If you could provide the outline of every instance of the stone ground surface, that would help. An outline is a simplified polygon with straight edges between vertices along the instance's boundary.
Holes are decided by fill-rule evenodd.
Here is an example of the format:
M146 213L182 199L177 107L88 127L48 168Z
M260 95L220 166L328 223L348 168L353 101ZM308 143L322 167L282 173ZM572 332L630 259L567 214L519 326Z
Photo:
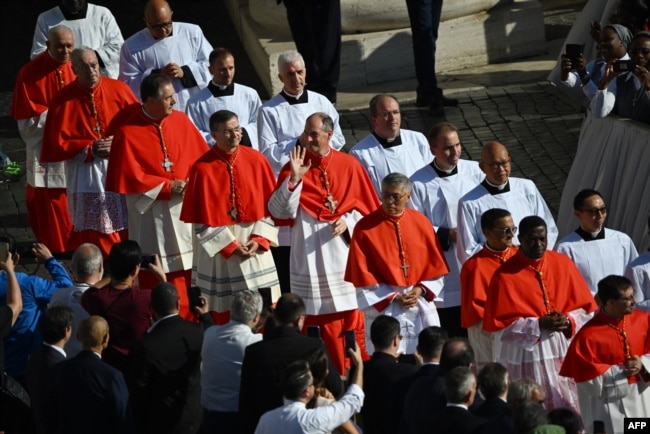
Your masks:
M584 0L544 0L547 55L515 62L447 73L439 76L446 95L460 99L459 107L446 109L446 119L459 127L465 158L478 160L481 144L494 139L508 146L513 160L512 176L526 177L533 180L556 216L565 181L575 155L581 123L584 117L581 107L568 99L555 87L547 82L546 78L562 46L562 39L567 34L576 15L582 7ZM0 0L1 45L9 60L0 75L0 144L5 152L24 168L25 151L14 121L9 117L13 85L17 71L28 59L34 23L38 12L53 6L54 2L41 0L17 3ZM426 133L432 124L441 120L414 106L415 80L378 85L339 95L337 106L348 149L368 134L370 129L366 103L377 92L394 92L402 102L403 122L401 127ZM237 81L262 89L221 2L195 0L171 2L175 12L174 19L200 24L211 43L229 47L235 54L237 62ZM21 241L34 239L27 223L24 175L19 181L0 183L0 230L9 233ZM139 29L143 0L117 0L113 1L95 1L111 8L126 37Z

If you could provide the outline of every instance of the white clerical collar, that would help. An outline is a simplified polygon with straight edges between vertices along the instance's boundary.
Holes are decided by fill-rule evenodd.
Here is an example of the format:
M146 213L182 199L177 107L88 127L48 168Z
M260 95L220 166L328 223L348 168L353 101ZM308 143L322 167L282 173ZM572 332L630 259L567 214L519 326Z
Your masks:
M49 347L55 350L67 358L67 355L64 349L54 345L44 342L43 343L44 345Z
M456 407L461 408L467 410L468 410L468 407L466 405L453 403L447 403L446 406L449 407Z
M448 174L451 174L454 170L456 167L457 166L453 166L451 169L447 170L441 168L436 164L436 160L434 158L433 163L437 169L441 172Z
M214 82L214 80L211 81L214 86L218 87L222 92L224 90L229 86L225 85L221 85Z
M297 100L303 95L304 91L297 95L292 94L287 91L285 90L287 89L283 89L283 92L288 96Z
M142 107L142 111L146 116L152 120L157 121L155 122L159 122L163 119L159 119L154 117L147 112L143 103Z
M161 322L169 318L180 315L178 313L178 312L171 314L163 317L159 319L151 325L147 331L147 333L149 333Z
M489 182L486 177L485 181L488 185L494 188L495 188L500 191L504 189L508 183L508 181L501 185L496 185Z
M497 253L502 253L506 251L507 249L508 248L501 250L497 250L488 245L487 241L485 244L485 246L486 248L491 251Z

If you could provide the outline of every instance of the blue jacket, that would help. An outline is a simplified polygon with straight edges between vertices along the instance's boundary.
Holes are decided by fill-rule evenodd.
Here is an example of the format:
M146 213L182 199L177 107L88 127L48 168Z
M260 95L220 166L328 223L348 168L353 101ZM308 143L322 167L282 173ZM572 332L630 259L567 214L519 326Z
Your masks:
M49 280L36 276L28 275L24 273L16 273L22 296L23 308L9 334L4 340L5 358L5 370L11 377L19 377L25 375L28 358L42 344L38 325L41 314L46 310L48 302L56 289L72 286L73 284L64 266L52 256L43 264L53 279ZM7 285L7 274L0 271L0 305L6 305Z

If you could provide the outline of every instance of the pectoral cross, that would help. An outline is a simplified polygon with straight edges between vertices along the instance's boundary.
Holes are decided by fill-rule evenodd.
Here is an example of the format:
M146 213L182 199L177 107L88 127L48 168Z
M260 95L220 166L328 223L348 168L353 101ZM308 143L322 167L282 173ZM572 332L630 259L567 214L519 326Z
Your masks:
M334 213L338 201L334 200L333 196L330 194L329 193L325 202L325 206L329 209L331 213Z
M175 164L169 160L168 157L165 157L164 161L161 165L165 170L167 172L171 172L171 166L173 166Z
M237 220L237 211L235 207L234 206L230 209L229 214L231 218L233 222Z
M408 268L410 268L410 264L409 266L404 260L402 264L399 268L401 268L403 271L405 277L408 277Z
M101 139L101 127L99 123L97 122L94 128L94 129L97 133L97 134Z

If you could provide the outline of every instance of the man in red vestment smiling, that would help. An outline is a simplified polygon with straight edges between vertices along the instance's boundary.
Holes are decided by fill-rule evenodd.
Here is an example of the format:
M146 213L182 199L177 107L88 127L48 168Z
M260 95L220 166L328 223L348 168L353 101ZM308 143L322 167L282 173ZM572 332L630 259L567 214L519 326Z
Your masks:
M83 46L75 49L71 55L73 70L78 78L57 93L50 104L44 131L41 161L46 163L66 161L67 188L70 213L74 227L66 250L76 250L82 243L91 242L100 248L104 256L108 255L112 244L126 238L127 215L124 196L104 190L106 173L113 138L111 131L114 119L121 110L138 100L123 82L100 76L98 59L93 49Z
M230 308L234 294L249 289L264 289L271 292L268 302L276 302L280 295L280 287L273 258L269 248L277 245L277 230L270 217L266 204L275 187L275 177L269 163L261 153L251 148L240 145L242 130L237 115L229 110L219 110L210 117L210 129L215 145L200 158L192 167L180 217L184 222L195 224L198 244L195 254L192 280L207 298L212 316L218 324L226 324L230 318Z
M182 222L180 216L183 199L191 165L208 149L206 142L186 114L173 109L175 102L172 80L161 74L152 74L143 80L141 86L141 97L143 104L135 104L125 111L124 118L115 132L106 183L107 190L125 194L128 210L128 221L130 238L138 242L143 252L158 254L168 281L177 287L181 303L180 314L187 319L193 318L187 299L187 288L190 284L193 255L192 241L194 236L191 224ZM152 273L145 271L138 276L141 287L152 288L157 282Z
M76 78L69 58L75 43L72 31L67 26L57 25L48 31L47 50L21 68L15 84L11 115L17 122L20 135L26 145L26 168L27 176L26 201L28 221L37 239L49 247L52 252L64 252L72 227L67 201L65 167L63 162L41 164L40 159L44 125L49 106L56 93Z
M381 314L392 316L399 320L401 328L400 352L415 354L419 334L425 327L441 325L433 300L442 288L442 278L449 270L441 247L430 221L420 212L405 208L405 204L410 198L412 184L406 175L392 172L382 180L381 196L383 201L378 209L361 220L357 225L351 242L345 278L356 287L359 306L364 312L367 326L366 344L370 353L372 345L368 331L373 320Z

